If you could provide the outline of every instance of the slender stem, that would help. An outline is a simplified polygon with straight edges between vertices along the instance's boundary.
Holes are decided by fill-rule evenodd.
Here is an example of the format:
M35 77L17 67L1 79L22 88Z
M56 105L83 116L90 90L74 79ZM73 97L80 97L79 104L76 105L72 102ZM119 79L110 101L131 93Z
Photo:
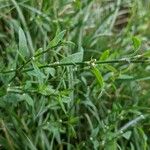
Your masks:
M18 70L20 71L21 70L30 62L34 59L46 53L51 49L53 49L61 45L63 43L61 42L57 44L57 45L50 48L47 48L46 50L34 55L34 56L29 58L22 66L17 69Z
M93 66L91 65L102 64L113 64L118 63L123 64L121 63L125 64L129 64L133 63L131 64L136 63L134 64L141 63L150 63L150 59L141 60L137 60L121 59L117 59L119 60L114 60L100 61L96 61L90 60L92 61L77 62L69 62L65 63L57 62L49 64L38 66L40 69L45 68L52 67L65 66L69 66L74 65L72 66L86 65ZM0 73L5 74L15 72L18 70L16 69L11 69L13 70L4 71L0 72ZM34 70L33 66L32 68L23 69L22 72L26 72Z
M59 42L58 44L52 47L48 47L46 50L34 55L35 56L30 57L26 62L16 69L4 72L0 72L1 73L8 73L15 72L15 75L11 78L9 82L11 83L16 77L18 72L21 72L24 67L33 60L37 57L38 57L44 54L45 53L46 53L51 49L53 49L61 45L62 43L63 42Z

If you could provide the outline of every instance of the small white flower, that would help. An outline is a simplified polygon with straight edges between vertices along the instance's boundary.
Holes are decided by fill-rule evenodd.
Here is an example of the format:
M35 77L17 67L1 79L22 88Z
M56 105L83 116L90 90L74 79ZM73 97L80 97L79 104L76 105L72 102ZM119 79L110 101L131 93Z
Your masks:
M35 57L33 55L32 60L35 60Z
M144 115L140 115L141 118L144 119L145 119L145 116Z
M91 142L93 139L93 137L90 137Z
M123 134L123 130L120 130L120 134Z
M122 120L125 118L121 115L120 118Z
M59 119L59 122L62 123L62 121L63 120Z
M105 141L103 139L102 144L103 145L105 145Z
M53 63L56 64L56 65L61 63L58 61L57 61Z

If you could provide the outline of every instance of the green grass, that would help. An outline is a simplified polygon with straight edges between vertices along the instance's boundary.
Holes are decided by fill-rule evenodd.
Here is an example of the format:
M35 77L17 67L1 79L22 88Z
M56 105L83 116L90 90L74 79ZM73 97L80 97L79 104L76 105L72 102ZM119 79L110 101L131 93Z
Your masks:
M150 67L150 44L149 40L150 34L150 2L145 0L141 1L137 0L73 0L0 0L0 62L1 66L0 71L0 149L17 150L66 150L86 150L90 149L99 150L150 150L150 137L149 139L150 125L149 117L150 109L150 79L149 75Z

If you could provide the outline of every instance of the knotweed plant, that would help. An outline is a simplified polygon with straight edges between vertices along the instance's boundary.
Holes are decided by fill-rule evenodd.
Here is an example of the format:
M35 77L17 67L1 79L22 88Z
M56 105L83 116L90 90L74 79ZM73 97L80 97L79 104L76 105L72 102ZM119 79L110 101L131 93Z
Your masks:
M85 150L91 149L96 150L150 150L150 140L149 135L150 123L149 119L150 105L150 79L149 75L150 67L150 44L149 40L150 14L150 2L145 0L82 0L0 0L0 106L0 149L17 150Z

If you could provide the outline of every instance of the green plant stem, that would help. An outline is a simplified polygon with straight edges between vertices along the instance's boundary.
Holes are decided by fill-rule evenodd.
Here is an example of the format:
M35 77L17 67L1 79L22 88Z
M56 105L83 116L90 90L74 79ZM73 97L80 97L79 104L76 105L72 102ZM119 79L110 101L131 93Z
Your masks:
M113 64L117 63L122 64L129 64L133 63L132 64L142 63L146 64L144 63L150 63L150 59L141 60L137 60L121 59L119 59L117 60L100 61L94 61L93 63L93 60L89 61L79 62L74 62L76 63L72 62L66 63L56 62L49 64L38 66L40 69L50 67L66 66L69 66L74 65L72 66L87 65L92 66L98 64ZM2 74L12 73L17 71L17 69L11 69L13 70L4 71L0 72ZM22 72L26 72L34 70L33 66L32 68L23 69ZM23 67L25 66L21 67L21 68L25 68Z
M19 70L20 71L22 69L30 62L34 59L48 52L49 51L51 50L49 49L53 49L61 45L62 43L61 42L59 43L55 46L48 48L46 50L36 54L32 57L29 58L22 66L15 70Z
M16 72L14 76L11 78L9 82L12 82L16 77L18 72L21 72L24 67L33 60L38 57L46 53L51 49L53 49L61 45L62 43L63 42L59 42L58 44L52 47L48 47L46 50L34 55L35 56L30 57L26 62L23 63L25 64L23 64L19 67L16 69L9 71L8 72L8 73L12 72ZM6 70L6 72L7 72L7 71ZM1 72L0 71L0 73L1 73Z

